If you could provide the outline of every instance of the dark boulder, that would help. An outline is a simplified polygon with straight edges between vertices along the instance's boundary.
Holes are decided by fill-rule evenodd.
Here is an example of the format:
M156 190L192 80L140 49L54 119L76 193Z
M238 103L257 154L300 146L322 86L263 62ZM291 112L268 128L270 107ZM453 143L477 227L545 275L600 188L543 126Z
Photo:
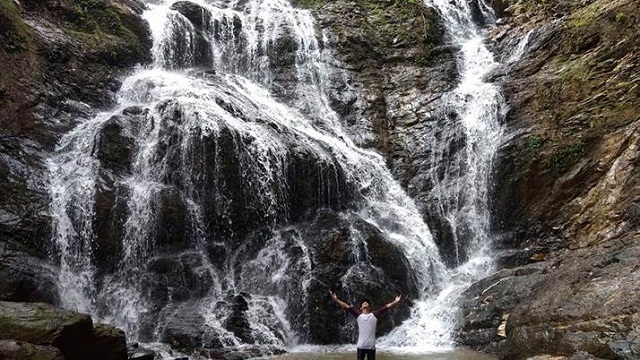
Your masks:
M349 188L344 171L337 161L328 162L318 159L318 155L310 149L300 146L290 148L287 170L288 199L290 212L289 219L294 222L309 211L313 211L324 207L339 210L348 206L353 195Z
M299 309L294 308L297 301L293 297L289 300L293 307L291 314L292 324L300 328L299 333L308 334L308 341L324 344L351 341L354 334L352 319L339 315L344 312L331 301L329 290L335 291L344 299L354 304L364 298L370 299L377 306L381 306L391 301L398 293L412 298L417 292L413 273L402 251L390 242L374 226L351 215L336 213L329 210L318 211L313 220L300 224L296 227L310 250L314 266L308 276L309 280L307 287L309 302ZM408 303L402 303L379 321L378 329L383 335L409 316Z
M205 323L205 319L201 313L202 309L196 303L185 303L180 305L175 306L172 311L168 312L170 315L167 319L163 319L164 327L161 337L162 341L167 343L177 349L192 351L199 349L205 349L218 348L222 346L218 338L210 336L214 333Z
M189 1L177 1L171 5L171 9L177 11L186 17L196 28L200 30L204 30L208 29L211 23L212 18L211 14L208 10L197 4Z
M160 356L160 354L156 354L156 351L152 350L137 342L127 344L128 360L157 360Z
M168 187L159 191L154 200L153 212L156 218L154 232L156 245L161 252L165 253L174 253L190 248L191 239L195 238L192 219L190 219L188 204L182 197L180 192L176 188Z
M139 134L139 129L144 123L145 118L148 111L144 110L140 113L136 113L137 108L128 108L123 111L122 114L113 116L103 124L99 133L95 150L93 155L100 160L102 167L109 170L117 175L125 175L130 173L132 169L132 163L137 150L136 138Z
M21 341L36 345L52 346L59 349L65 359L70 360L94 359L117 360L123 360L127 358L126 344L124 332L107 325L97 325L94 329L91 318L87 315L60 309L44 303L26 303L0 302L0 339Z
M95 215L92 223L95 236L95 240L92 244L93 258L96 267L99 272L111 272L115 270L118 265L119 259L123 249L123 245L122 241L125 233L125 225L129 212L127 200L130 194L129 189L116 182L112 175L101 171L101 177L96 185L93 210Z
M0 340L0 358L4 360L65 360L60 350L52 346L35 345L25 342L13 340Z
M250 309L246 298L251 295L245 293L234 296L231 306L231 313L226 323L226 328L232 332L238 338L244 343L252 344L255 340L253 338L250 324L247 318L246 312Z
M127 354L128 354L125 335L124 331L107 324L95 324L90 341L90 348L87 352L86 358L100 359L103 360L116 360L127 359Z
M168 61L167 66L175 68L200 67L210 68L213 64L213 58L212 47L208 40L211 29L211 15L209 11L194 3L187 1L180 1L173 4L172 8L184 16L184 18L174 16L171 20L176 29L180 29L182 31L175 31L172 38L168 43L164 45L164 50ZM187 22L193 26L193 32L190 28Z
M46 262L28 253L25 248L10 242L5 243L0 243L0 301L43 302L52 303L57 303L58 299L57 290L57 270Z
M174 254L170 253L166 255L157 256L149 261L146 266L143 282L148 289L153 298L154 302L162 306L170 299L177 301L193 300L202 297L207 294L214 282L211 273L199 270L207 265L207 261L202 254L196 251L187 251Z

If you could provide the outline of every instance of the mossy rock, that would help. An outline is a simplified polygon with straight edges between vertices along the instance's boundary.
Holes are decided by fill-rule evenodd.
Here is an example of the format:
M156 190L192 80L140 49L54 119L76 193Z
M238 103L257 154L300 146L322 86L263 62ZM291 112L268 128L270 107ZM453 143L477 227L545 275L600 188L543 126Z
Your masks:
M606 174L633 141L633 132L639 120L636 102L640 95L640 38L636 35L640 21L640 11L635 0L591 0L583 2L537 2L520 0L508 8L510 26L519 27L520 35L532 29L531 47L522 60L518 62L505 87L510 90L507 94L511 107L506 121L513 127L523 131L503 147L497 170L497 212L503 224L513 224L542 221L556 228L574 228L564 223L583 218L576 212L581 199L607 184ZM630 187L607 211L624 213L624 208L639 195L632 185L619 185ZM617 219L607 219L610 229L617 227ZM582 239L571 239L575 241L586 241L589 235L581 234ZM560 12L564 18L551 22ZM634 182L636 177L630 177L627 181ZM576 228L587 228L584 223Z
M65 360L61 352L56 348L52 346L43 346L12 340L0 340L0 358L6 360Z
M103 360L122 360L127 358L127 348L124 331L108 324L97 324L93 331L93 338L88 347L90 350L93 358L99 358Z
M24 21L21 16L18 8L13 0L0 0L0 48L10 53L22 52L35 48L33 33L28 25Z
M319 26L327 28L337 37L336 43L337 50L344 55L346 63L351 63L374 60L390 63L406 60L413 61L423 61L426 66L430 60L430 49L441 44L443 31L433 10L427 7L420 1L415 0L355 1L340 0L336 1L318 0L292 0L294 6L313 10L321 19ZM361 67L359 63L355 67Z
M123 331L109 325L99 324L94 328L91 319L88 315L61 309L45 303L34 303L0 302L0 340L13 340L41 346L52 346L59 349L65 360L99 359L106 360L123 360L127 359L127 353L125 336Z

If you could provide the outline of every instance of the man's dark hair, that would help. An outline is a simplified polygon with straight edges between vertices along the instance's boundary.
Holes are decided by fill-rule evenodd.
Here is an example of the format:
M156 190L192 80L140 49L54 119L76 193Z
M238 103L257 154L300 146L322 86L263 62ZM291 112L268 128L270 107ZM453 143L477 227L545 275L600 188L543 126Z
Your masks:
M371 308L372 304L371 301L368 299L362 299L360 303L360 307L362 307L362 304L365 302L367 302Z

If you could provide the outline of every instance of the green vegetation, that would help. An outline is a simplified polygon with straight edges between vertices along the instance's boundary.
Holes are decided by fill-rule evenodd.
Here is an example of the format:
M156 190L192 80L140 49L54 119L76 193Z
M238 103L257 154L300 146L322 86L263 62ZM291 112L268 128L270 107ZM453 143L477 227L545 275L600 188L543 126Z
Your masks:
M559 172L563 171L571 165L575 164L585 153L585 146L581 141L576 143L566 144L555 151L547 158L544 161L544 165L548 168L554 171Z
M107 0L75 0L73 3L73 13L67 16L72 28L69 34L92 46L104 47L109 44L112 45L117 42L126 42L132 45L140 42L139 40L131 29L126 24L126 15L117 7ZM100 45L106 40L107 44ZM95 39L90 39L91 36L95 36Z
M329 0L293 0L293 5L302 8L313 9L317 9L323 6L329 2ZM377 6L383 6L399 4L419 5L422 3L417 0L390 0L382 2L377 2L370 0L366 0L364 1Z
M73 7L75 14L70 19L73 24L80 30L88 32L100 32L120 35L126 32L126 28L122 25L117 9L104 0L75 0Z
M535 134L526 138L526 146L529 150L534 152L536 151L543 145L544 141L540 135L536 134Z
M327 0L294 0L293 2L294 6L307 9L316 9L326 4Z
M442 30L439 26L436 14L419 1L401 0L376 1L370 0L354 2L339 0L331 3L322 9L333 14L338 21L331 24L331 29L338 38L339 47L344 46L347 52L358 60L370 61L375 59L389 62L408 60L422 66L427 66L433 63L432 49L441 43ZM411 49L411 53L404 51Z
M0 47L9 53L22 52L33 48L33 35L31 30L21 17L19 10L16 5L12 0L0 0Z
M90 57L93 61L107 64L111 66L127 66L132 61L143 58L146 51L143 43L144 37L148 35L145 29L141 28L134 15L119 7L119 3L106 0L73 0L70 6L72 11L64 14L68 24L65 32L71 37L81 42L86 55Z
M602 136L623 127L637 119L637 108L635 104L639 95L640 49L640 40L637 36L637 20L632 20L629 14L638 12L633 1L619 2L594 1L589 5L574 11L568 19L568 25L555 41L557 45L535 79L531 108L545 133L544 139L535 134L521 140L518 150L518 156L524 164L535 162L543 168L558 173L567 171L583 158L593 156L592 152L602 140Z

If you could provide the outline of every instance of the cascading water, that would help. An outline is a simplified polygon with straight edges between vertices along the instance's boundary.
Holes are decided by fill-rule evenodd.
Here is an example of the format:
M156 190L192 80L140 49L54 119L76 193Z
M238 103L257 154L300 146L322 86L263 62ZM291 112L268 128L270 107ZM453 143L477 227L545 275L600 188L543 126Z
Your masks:
M520 60L525 53L526 50L529 43L530 38L533 32L533 30L529 30L520 40L512 53L507 60L507 63L512 63Z
M310 313L311 289L318 284L316 250L304 235L307 230L296 224L309 221L309 214L330 208L349 233L351 264L338 281L346 288L362 279L366 271L378 269L367 242L373 227L399 249L409 264L418 298L412 318L385 339L388 346L411 345L426 348L450 344L453 305L447 300L464 282L455 275L488 268L486 255L474 257L452 273L445 267L421 214L393 178L380 155L357 147L351 139L370 135L347 133L329 104L330 82L349 77L330 65L336 61L319 45L310 12L294 9L284 0L216 1L180 1L150 2L145 16L152 29L154 65L140 70L124 81L116 108L80 125L62 139L49 163L55 240L60 256L59 292L64 306L92 314L96 319L122 327L130 340L182 342L185 347L210 348L248 343L287 346L309 339L309 322L296 314ZM479 80L494 65L467 13L446 11L450 5L433 3L442 10L455 43L463 44L460 86L448 96L451 109L457 114L456 127L465 141L464 149L445 163L444 179L437 178L431 195L452 227L472 233L468 253L481 253L487 234L486 194L488 174L500 134L497 120L501 102L496 88ZM457 286L444 287L453 280Z
M459 265L452 270L447 286L436 296L425 297L415 304L412 317L383 339L382 344L389 346L402 346L406 350L435 350L445 348L453 343L451 337L456 324L456 302L461 292L473 281L488 275L492 269L492 261L490 252L488 198L489 182L493 159L501 142L502 128L500 122L506 109L501 93L495 85L483 81L483 77L498 65L489 50L485 47L480 29L474 24L471 5L467 0L426 0L426 5L437 9L441 16L451 42L461 47L456 61L460 74L458 86L444 97L443 117L447 118L446 125L438 129L438 134L428 134L425 143L433 145L430 176L433 186L429 195L429 210L449 228L455 257L453 263ZM483 1L478 1L479 10L484 18L493 21L493 12Z

